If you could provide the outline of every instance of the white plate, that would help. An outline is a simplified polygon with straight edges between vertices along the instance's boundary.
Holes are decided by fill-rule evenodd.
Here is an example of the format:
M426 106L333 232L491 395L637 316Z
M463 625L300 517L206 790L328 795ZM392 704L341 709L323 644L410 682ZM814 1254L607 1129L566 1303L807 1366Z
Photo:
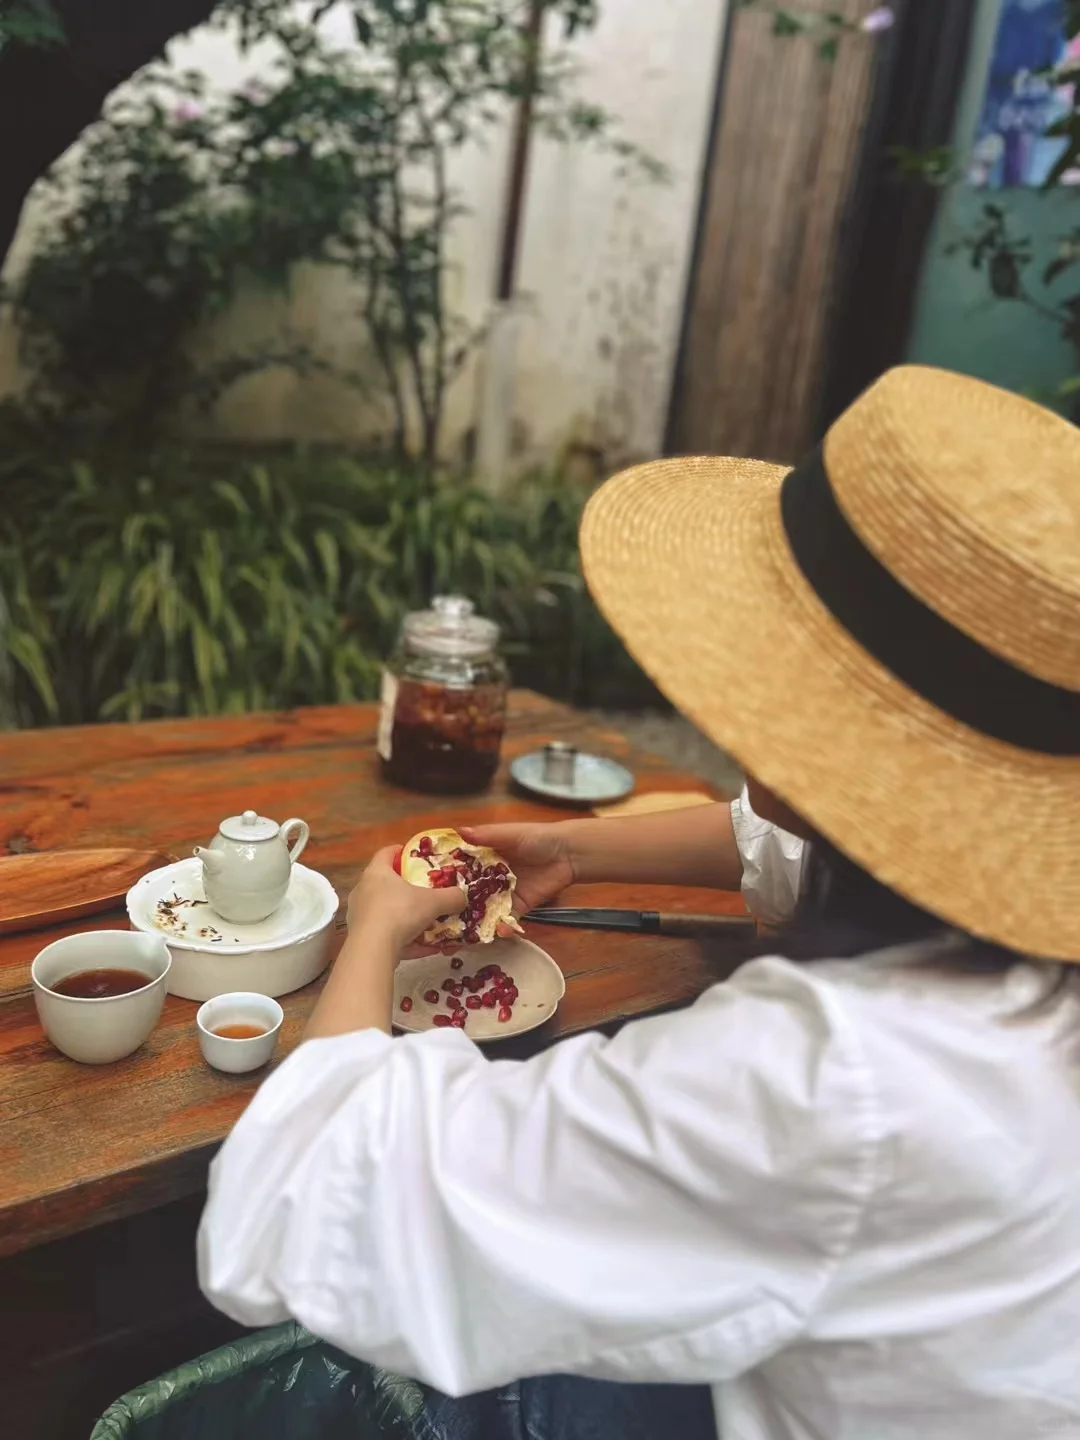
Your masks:
M505 1039L531 1031L551 1019L566 992L565 978L555 961L544 950L525 939L498 939L489 945L464 946L458 954L464 963L462 970L453 970L450 956L441 955L403 962L396 971L393 1021L396 1028L414 1033L431 1030L435 1014L450 1014L441 982L450 976L457 980L490 964L499 964L504 972L512 976L519 993L510 1022L499 1023L497 1007L469 1011L464 1033L479 1044ZM439 1004L431 1004L423 998L427 990L439 990ZM413 1000L413 1009L407 1013L401 1011L401 1000L407 996Z
M339 902L335 889L324 876L298 863L293 867L289 890L279 909L259 923L239 925L219 917L204 899L201 861L192 858L152 871L140 879L127 894L128 916L134 929L163 935L173 958L168 984L169 993L201 1002L231 991L248 991L276 998L311 983L325 968L329 957L329 941Z

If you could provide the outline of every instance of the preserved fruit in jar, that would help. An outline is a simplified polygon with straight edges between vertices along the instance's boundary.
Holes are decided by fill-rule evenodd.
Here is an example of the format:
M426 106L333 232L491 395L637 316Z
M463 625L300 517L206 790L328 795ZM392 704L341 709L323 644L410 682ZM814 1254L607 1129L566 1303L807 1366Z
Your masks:
M498 650L499 629L494 622L475 615L472 602L458 596L436 597L431 609L407 616L397 650L384 671L378 746L385 778L402 787L436 793L468 793L482 790L490 784L498 767L506 714L507 670Z

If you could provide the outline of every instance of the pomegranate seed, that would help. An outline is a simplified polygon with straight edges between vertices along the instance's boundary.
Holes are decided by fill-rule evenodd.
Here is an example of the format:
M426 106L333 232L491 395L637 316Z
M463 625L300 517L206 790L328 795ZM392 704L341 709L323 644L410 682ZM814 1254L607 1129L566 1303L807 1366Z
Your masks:
M451 995L446 998L445 1006L454 1013L461 1008L461 1001L456 997Z
M432 837L428 835L424 835L418 840L419 851L420 855L425 857L431 854L434 848L434 842Z
M457 982L451 977L447 977L442 981L441 988L443 991L449 993Z
M519 995L519 990L513 985L505 988L503 993L507 996L507 1003L513 1004L517 999Z
M433 869L428 876L430 888L454 888L456 884L456 872L451 869Z
M413 1008L413 1001L410 997L406 996L401 999L400 1008L402 1012L407 1013L411 1012Z
M485 1007L490 1008L494 1008L497 1002L497 998L494 991L489 991L483 995L481 1003Z
M424 993L424 1000L430 1004L438 1004L440 997L439 991L432 989Z
M448 993L453 996L458 997L463 993L464 986L459 983L454 983L451 987Z
M476 1010L481 1008L483 1002L478 995L469 995L465 1001L466 1007L471 1010Z
M515 986L515 981L513 977L504 973L502 975L503 982L506 986L511 987Z
M456 956L450 960L450 966L452 970L460 970L463 968L464 962L462 958Z
M512 1019L512 1008L508 1005L504 1005L500 1007L498 1014L498 1019L500 1023L506 1023Z
M433 1025L440 1028L449 1027L452 1023L451 1019L448 1015L438 1014L433 1017Z
M458 1010L451 1018L451 1025L460 1029L465 1029L467 1021L467 1012L464 1010Z

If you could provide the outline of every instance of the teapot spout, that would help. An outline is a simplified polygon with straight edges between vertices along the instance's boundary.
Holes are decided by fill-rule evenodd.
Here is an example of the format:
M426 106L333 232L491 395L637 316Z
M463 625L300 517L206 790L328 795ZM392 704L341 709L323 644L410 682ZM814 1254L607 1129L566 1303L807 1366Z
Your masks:
M224 862L224 856L217 851L197 845L193 851L193 855L201 860L205 871L209 875L214 876L220 873Z

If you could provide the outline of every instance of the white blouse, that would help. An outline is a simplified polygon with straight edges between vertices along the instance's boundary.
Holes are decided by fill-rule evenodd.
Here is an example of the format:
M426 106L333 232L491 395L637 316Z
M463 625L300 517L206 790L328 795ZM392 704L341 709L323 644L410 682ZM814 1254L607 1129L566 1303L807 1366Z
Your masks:
M1080 1435L1080 971L1026 964L992 975L940 964L953 939L843 962L754 961L684 1011L628 1025L615 1039L583 1034L525 1062L488 1061L465 1035L451 1029L398 1039L373 1031L307 1042L266 1081L215 1160L199 1240L200 1283L212 1303L247 1326L295 1318L347 1352L461 1395L530 1375L564 1372L618 1380L710 1383L722 1440L1029 1440Z

